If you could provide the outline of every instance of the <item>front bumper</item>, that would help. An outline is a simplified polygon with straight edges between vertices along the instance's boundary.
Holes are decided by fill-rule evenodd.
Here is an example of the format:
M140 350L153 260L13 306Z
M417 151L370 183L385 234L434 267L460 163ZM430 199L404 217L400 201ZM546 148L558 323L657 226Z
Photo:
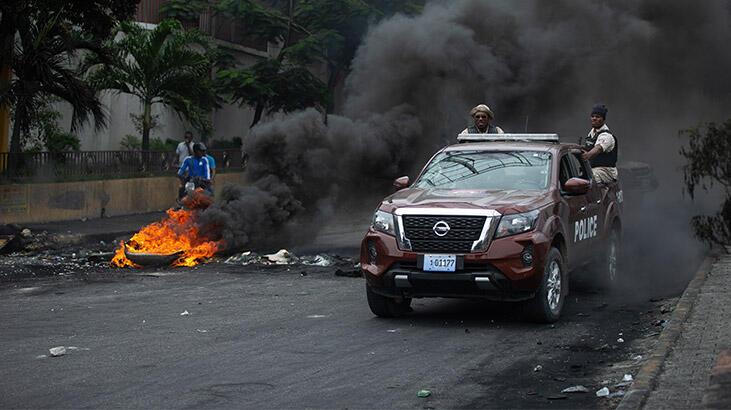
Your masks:
M361 243L361 266L368 284L375 293L391 297L438 297L481 298L495 300L523 300L532 298L541 282L545 256L550 248L550 239L540 232L535 231L493 240L487 251L457 255L457 268L455 272L423 272L423 253L399 250L395 237L370 229ZM532 253L533 261L529 264L524 263L522 255L527 249Z

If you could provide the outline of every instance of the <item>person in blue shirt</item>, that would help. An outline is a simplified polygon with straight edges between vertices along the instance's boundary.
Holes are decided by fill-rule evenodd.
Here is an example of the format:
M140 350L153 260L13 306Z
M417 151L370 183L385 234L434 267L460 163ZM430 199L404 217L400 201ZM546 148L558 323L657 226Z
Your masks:
M199 178L203 189L211 192L211 181L212 175L209 160L205 154L205 146L201 143L196 143L193 147L194 156L189 156L185 158L178 171L178 176L181 182L180 196L185 196L185 190L184 186L187 181L194 178Z
M207 153L207 149L205 145L201 143L204 155L205 155L209 162L209 166L211 171L211 176L210 180L211 184L215 184L216 168L216 162L214 158L214 157Z

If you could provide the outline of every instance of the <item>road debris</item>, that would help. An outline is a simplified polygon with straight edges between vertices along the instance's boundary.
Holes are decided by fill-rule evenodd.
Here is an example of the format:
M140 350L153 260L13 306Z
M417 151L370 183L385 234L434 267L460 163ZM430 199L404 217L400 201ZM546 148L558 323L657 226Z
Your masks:
M642 355L636 355L632 357L632 360L635 361L640 361L644 358L643 357Z
M181 313L180 312L180 316L187 316L191 314L186 310L184 311Z
M208 333L208 330L204 329L196 329L196 332L201 333Z
M67 353L67 349L63 346L58 346L56 347L50 348L49 351L51 357L59 357L64 355Z
M328 316L326 315L315 314L313 315L308 315L307 318L324 318Z
M614 392L610 394L607 396L608 398L623 397L625 394L625 392L621 390Z
M568 396L561 394L556 394L552 395L546 396L546 399L551 400L563 400L568 398Z
M425 398L430 396L432 391L423 389L417 392L417 397L421 398Z
M582 385L575 385L577 386L572 386L564 389L560 392L563 393L588 393L589 389Z
M238 255L231 256L224 261L224 263L229 264L235 264L248 265L254 263L261 263L261 256L254 252L250 251L246 251Z
M626 341L622 338L618 338L617 341L619 343L623 343Z
M395 333L399 330L397 329L388 329L387 332L390 333Z
M542 365L536 365L533 370L534 372L538 372L542 370L543 369Z
M314 266L318 266L325 267L332 266L335 262L333 258L327 255L318 254L314 256L305 256L301 258L301 263L305 265Z
M633 376L630 374L625 374L623 377L622 381L625 382L632 382L633 380Z
M362 273L360 269L348 270L337 269L335 272L335 276L348 277L361 277Z
M597 397L606 397L610 395L610 391L609 390L607 387L603 387L603 388L599 390L595 393Z
M285 265L294 264L299 262L299 258L285 249L281 249L277 252L272 254L264 255L262 262L267 261L272 264L279 265Z

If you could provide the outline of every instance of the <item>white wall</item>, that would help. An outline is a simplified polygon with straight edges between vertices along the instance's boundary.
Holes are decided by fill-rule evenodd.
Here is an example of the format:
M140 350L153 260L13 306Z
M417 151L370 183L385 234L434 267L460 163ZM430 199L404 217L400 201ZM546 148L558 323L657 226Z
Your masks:
M142 108L137 97L126 94L114 94L110 92L106 92L101 95L101 100L107 111L107 127L100 130L95 130L92 124L87 124L73 133L79 137L81 144L81 150L89 151L110 150L117 150L122 149L120 143L126 134L141 136L135 129L130 114L140 115ZM212 140L221 139L229 140L237 136L243 139L248 133L255 111L247 106L240 107L226 104L212 114L213 133ZM184 132L190 129L194 134L197 141L200 137L197 132L185 121L180 119L175 112L157 103L153 108L153 114L159 115L158 121L161 126L151 131L151 138L160 138L163 142L167 137L177 141L182 141ZM251 65L268 54L261 51L219 41L219 45L223 46L231 53L238 64L243 67ZM59 124L63 130L70 130L71 106L63 102L57 104L55 108L63 115ZM324 67L317 67L314 72L326 82L326 75ZM274 118L262 118L262 120L274 120ZM274 53L277 51L273 48L269 52Z

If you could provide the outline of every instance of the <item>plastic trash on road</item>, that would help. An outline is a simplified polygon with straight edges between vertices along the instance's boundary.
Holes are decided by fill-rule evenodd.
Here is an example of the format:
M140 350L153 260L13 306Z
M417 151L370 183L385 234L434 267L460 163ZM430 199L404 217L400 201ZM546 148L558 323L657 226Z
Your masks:
M224 263L231 264L237 264L246 265L254 263L258 263L262 260L260 256L254 252L250 251L246 251L238 255L231 256L224 261Z
M59 357L65 355L67 351L65 347L63 346L57 346L59 347L54 347L49 349L50 356L55 357Z
M589 391L590 390L582 385L575 385L577 386L572 386L564 389L560 392L563 393L588 393Z
M335 262L333 258L327 255L317 254L319 255L302 257L300 262L305 265L314 266L318 266L325 267L332 266Z
M603 387L603 388L599 390L595 393L597 397L605 397L609 396L610 392L608 388L607 387Z
M428 397L431 395L431 391L423 389L417 392L417 397L424 398Z
M281 265L285 265L298 263L299 259L292 253L285 249L280 249L279 251L273 254L264 255L262 262L268 262L272 264Z

